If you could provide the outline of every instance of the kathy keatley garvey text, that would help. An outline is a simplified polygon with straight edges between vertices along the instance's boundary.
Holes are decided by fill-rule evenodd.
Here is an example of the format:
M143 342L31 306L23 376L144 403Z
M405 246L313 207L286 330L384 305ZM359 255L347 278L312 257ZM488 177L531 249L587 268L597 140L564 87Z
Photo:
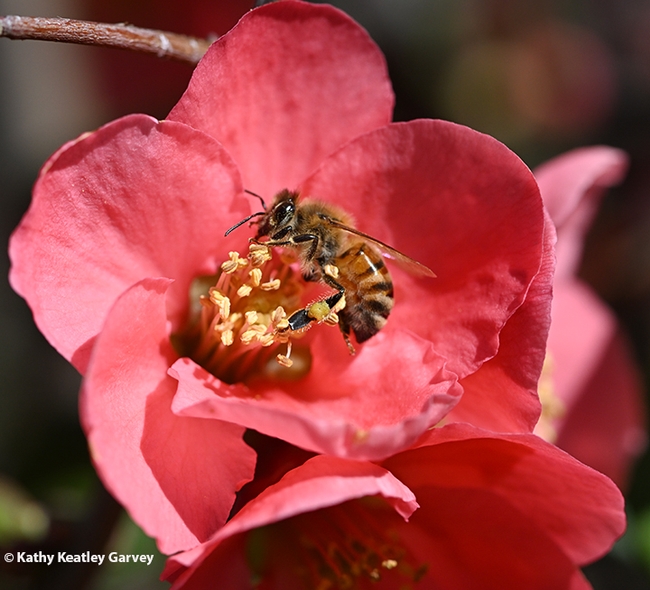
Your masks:
M93 554L89 551L78 553L59 552L50 554L40 551L36 553L16 552L16 563L43 563L49 565L53 563L96 563L100 565L105 561L106 554ZM115 563L145 563L150 566L155 555L147 555L123 554L116 552L112 552L108 554L108 562Z

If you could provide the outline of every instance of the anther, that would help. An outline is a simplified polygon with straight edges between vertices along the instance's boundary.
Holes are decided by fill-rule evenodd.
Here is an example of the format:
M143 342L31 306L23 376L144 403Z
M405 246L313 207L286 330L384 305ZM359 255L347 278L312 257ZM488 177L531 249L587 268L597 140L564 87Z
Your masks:
M223 345L226 346L230 346L233 344L234 340L234 334L232 329L225 329L221 334L220 340Z
M258 312L253 310L254 311L249 311L245 312L246 321L247 321L249 325L255 324L257 322L258 318Z
M249 258L252 266L256 267L260 267L272 259L270 250L267 245L254 243L249 244Z
M287 317L287 316L286 312L282 306L278 306L274 311L272 315L272 321L275 325L276 324Z
M260 285L262 277L262 272L260 268L254 268L249 271L249 275L251 280L251 284L255 287L261 286Z
M226 319L230 316L231 302L229 298L221 293L214 287L209 290L209 295L210 301L216 305L219 310L219 313L222 319Z
M293 365L293 361L289 358L284 355L280 354L279 353L276 357L278 363L283 366L289 368Z
M292 344L290 339L287 344L287 350L286 355L278 354L276 357L277 361L279 364L288 368L292 366L294 362L290 358L291 353L292 349Z
M244 267L248 265L248 260L244 259L239 256L238 252L229 252L229 260L222 263L221 268L222 271L228 274L231 274Z
M260 288L264 291L274 291L279 289L281 285L281 281L278 279L273 279L273 280L263 283L260 284Z
M336 312L345 304L331 297L326 301L315 302L306 308L300 308L303 285L294 269L281 260L273 261L269 247L263 244L250 242L248 255L244 259L236 252L231 252L214 277L198 277L190 293L195 302L191 308L195 315L185 331L174 336L176 345L183 356L189 356L214 375L228 383L234 383L262 376L269 379L290 377L273 371L268 361L277 366L275 360L282 367L292 367L290 379L305 376L311 365L308 347L299 347L293 360L291 356L292 339L301 338L310 326L325 322L333 325L338 319ZM286 354L268 353L263 348L287 344ZM297 313L305 316L302 322L290 321ZM286 309L298 310L288 315ZM307 309L311 309L312 317L307 316Z
M239 287L237 291L237 295L241 298L247 297L251 293L253 288L252 286L247 284L244 284Z

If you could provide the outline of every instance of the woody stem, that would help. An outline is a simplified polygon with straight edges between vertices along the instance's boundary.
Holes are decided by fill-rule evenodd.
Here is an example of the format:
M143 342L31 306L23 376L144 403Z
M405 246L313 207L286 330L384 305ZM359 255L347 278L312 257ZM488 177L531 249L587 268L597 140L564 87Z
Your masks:
M209 40L157 30L141 28L125 24L111 24L62 18L27 17L23 16L1 16L0 21L0 37L19 39L45 40L90 45L112 47L153 54L158 57L172 59L195 65L205 53L211 42Z

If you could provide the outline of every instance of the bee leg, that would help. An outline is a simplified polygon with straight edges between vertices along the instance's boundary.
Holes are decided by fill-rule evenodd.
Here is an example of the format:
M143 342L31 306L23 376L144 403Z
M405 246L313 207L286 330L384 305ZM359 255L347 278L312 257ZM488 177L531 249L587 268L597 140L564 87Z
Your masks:
M302 234L294 236L289 239L281 239L291 230L291 226L271 236L271 239L265 242L259 242L256 238L251 238L251 242L265 245L269 247L281 246L292 246L299 245L310 242L309 249L305 257L308 260L312 260L315 256L319 241L319 236L312 234ZM305 280L318 280L313 278L309 279Z
M292 331L297 331L302 329L308 326L312 322L316 319L308 315L308 308L303 308L293 313L287 320L289 324L289 329Z
M337 290L335 294L326 299L325 302L332 308L338 303L345 294L345 289L330 275L323 273L322 277L323 281L331 287ZM345 307L339 317L339 326L350 355L355 355L356 351L350 340L350 327L345 318Z
M340 291L325 299L325 303L332 309L339 303L345 293L342 291Z
M312 322L318 319L310 313L311 307L301 309L293 313L287 320L289 324L288 328L292 331L298 331L308 326ZM324 301L330 310L340 301L343 296L343 292L338 292L333 295L324 300Z
M344 314L339 315L339 327L350 354L352 356L356 354L356 350L352 344L349 336L350 328L345 318Z
M354 347L351 342L348 334L342 331L342 334L350 355L353 356L357 353Z
M319 240L319 236L314 234L300 234L302 235L293 236L292 241L295 244L301 244L311 242L309 249L306 255L306 260L313 260L318 246Z
M249 241L251 243L265 246L269 247L282 246L287 246L292 245L292 242L288 240L269 240L262 242L254 238L250 238Z

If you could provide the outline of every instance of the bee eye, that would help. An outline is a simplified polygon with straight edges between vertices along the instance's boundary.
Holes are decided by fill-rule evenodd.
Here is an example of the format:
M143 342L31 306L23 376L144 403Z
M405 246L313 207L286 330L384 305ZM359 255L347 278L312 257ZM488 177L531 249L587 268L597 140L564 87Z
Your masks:
M279 204L274 213L274 218L277 224L281 224L290 220L293 216L295 209L294 203L291 201L286 201L286 202Z

